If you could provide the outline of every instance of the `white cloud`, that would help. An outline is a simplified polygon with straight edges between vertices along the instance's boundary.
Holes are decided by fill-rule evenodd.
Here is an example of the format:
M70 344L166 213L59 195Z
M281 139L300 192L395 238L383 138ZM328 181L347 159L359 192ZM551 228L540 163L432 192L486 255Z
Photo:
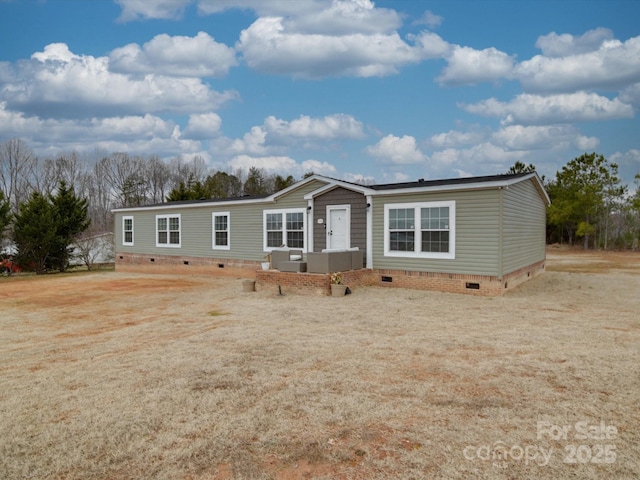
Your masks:
M530 94L520 94L509 102L501 102L494 98L488 99L475 104L460 105L465 111L485 116L501 117L503 124L548 124L631 118L635 115L633 107L616 98L612 100L595 93L577 92L576 93L541 96Z
M435 28L441 25L444 19L443 17L435 14L432 11L428 10L422 15L422 17L414 22L414 24L419 25L425 25L430 28Z
M598 138L582 136L575 127L565 125L559 126L531 126L512 125L503 128L493 134L490 143L509 151L526 150L524 151L553 149L556 150L565 150L571 148L576 148L579 150L593 150L598 146L599 142Z
M331 164L327 162L323 162L316 160L306 160L301 163L302 169L304 173L313 172L317 174L326 175L334 175L336 172L336 168Z
M474 165L474 170L484 173L494 173L508 170L503 166L512 164L516 161L528 158L529 152L522 150L510 150L489 142L482 143L466 149L454 149L450 148L442 151L434 152L430 157L432 166L436 169L440 169L449 168L449 169L462 168L468 169L470 165Z
M610 163L616 163L619 167L619 172L622 182L628 184L631 192L635 192L636 188L638 188L635 183L635 175L640 173L640 149L631 149L625 152L616 152L609 157Z
M510 77L514 66L514 57L492 47L487 49L479 50L468 47L455 45L451 49L451 51L447 58L448 63L436 80L441 84L448 85L471 85L483 82L493 82Z
M326 162L321 162L314 160L307 160L300 163L293 159L287 156L261 156L238 155L229 161L229 166L234 169L239 169L248 170L252 167L262 169L269 173L273 173L291 175L298 178L310 171L314 171L314 173L329 175L335 173L336 170L334 166Z
M244 135L242 139L236 139L232 141L228 149L229 153L241 154L262 155L266 155L269 151L265 145L266 141L266 133L262 127L258 126L254 126Z
M358 121L350 115L338 114L318 118L314 118L304 115L290 122L285 121L272 116L267 117L264 123L264 128L268 135L283 138L291 137L295 138L329 140L336 139L360 139L364 137L363 128L362 123Z
M374 177L365 175L358 173L353 173L347 172L341 177L346 181L362 185L372 185L376 183Z
M390 134L383 138L376 144L368 147L366 150L368 154L383 161L395 164L412 164L422 162L426 160L426 155L420 151L416 144L416 139L411 136L398 137Z
M369 0L334 0L329 7L313 14L294 17L286 21L286 28L292 32L303 32L309 34L345 35L359 33L367 35L392 32L401 26L400 16L394 10L382 8L375 8L373 3Z
M120 21L125 22L134 20L147 18L152 19L178 19L182 17L185 9L193 0L156 0L152 1L146 0L115 0L122 8L122 12L119 18Z
M217 148L222 152L234 155L246 154L257 156L265 156L283 151L284 148L292 148L297 145L306 148L326 148L326 142L333 140L358 140L364 138L363 125L352 116L339 114L316 118L307 116L302 116L289 122L272 116L267 117L262 125L253 127L240 139L221 139L216 142Z
M640 83L636 83L622 90L619 97L621 101L635 105L640 105Z
M226 10L235 9L252 10L260 16L286 16L307 14L311 12L315 12L331 4L331 0L224 0L197 0L199 12L206 15L211 14L220 13Z
M43 117L54 116L62 117L112 116L116 113L122 115L145 113L195 113L215 110L224 103L238 96L235 92L217 92L212 90L199 79L190 77L178 78L149 74L136 78L110 71L108 58L73 54L64 43L47 45L43 51L34 53L31 60L17 63L12 76L0 91L0 100L6 101L8 108L20 110Z
M591 52L598 50L605 40L611 40L613 37L612 30L605 28L596 28L585 33L581 36L576 37L570 34L563 34L559 35L555 32L539 37L536 43L536 47L540 48L546 57L563 57Z
M109 67L112 71L123 73L151 73L172 76L188 76L195 77L206 76L219 77L227 75L230 67L237 65L234 49L215 41L213 37L203 32L199 32L195 37L158 35L141 47L134 43L113 50L110 55Z
M345 76L364 77L383 76L396 73L400 66L420 61L425 54L423 45L411 46L404 42L396 32L387 34L365 34L359 33L337 36L321 34L312 34L292 33L286 30L281 17L265 17L257 19L249 28L242 31L236 48L243 53L243 58L250 67L263 73L290 75L299 78L320 78L332 76Z
M7 138L15 137L25 139L35 151L58 151L65 150L92 151L97 148L112 151L124 151L135 153L163 152L167 155L174 155L196 151L201 148L200 142L182 138L179 126L172 122L153 115L111 117L76 120L72 119L43 119L33 116L27 116L23 113L7 110L5 102L0 102L0 129Z
M640 82L640 37L633 37L624 42L617 40L604 40L597 50L574 54L558 58L539 55L521 63L514 70L515 76L526 90L542 92L565 92L578 90L601 89L616 90L632 84Z
M452 130L431 136L428 141L429 145L435 148L455 147L459 146L476 144L483 140L484 134L480 132L464 132Z
M281 17L287 32L294 33L340 35L359 33L370 34L393 31L400 27L402 22L399 14L395 10L384 8L379 8L370 0L199 0L198 5L199 11L203 14L219 13L229 9L251 9L260 17Z
M204 139L211 138L219 134L222 121L219 115L212 113L205 113L203 114L194 114L189 116L188 124L184 132L185 137L197 139Z

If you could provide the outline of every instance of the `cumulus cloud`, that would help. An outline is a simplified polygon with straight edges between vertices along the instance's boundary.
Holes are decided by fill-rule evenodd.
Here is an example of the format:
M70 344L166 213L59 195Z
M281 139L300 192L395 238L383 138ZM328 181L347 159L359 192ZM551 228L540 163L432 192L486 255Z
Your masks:
M222 122L220 116L215 113L209 112L211 113L197 114L190 115L187 126L184 131L184 136L188 138L201 139L211 138L219 134L220 129Z
M313 118L309 116L302 116L289 122L272 116L267 117L264 123L264 129L271 136L283 138L291 137L295 138L329 140L336 139L359 139L364 137L363 128L362 123L356 120L353 116L341 114L336 114L318 118Z
M619 97L621 101L635 105L640 105L640 83L636 83L627 87L621 91Z
M262 169L270 173L291 174L295 177L300 177L310 171L320 174L329 175L337 171L334 166L326 162L321 162L314 160L307 160L300 163L293 159L287 156L265 156L261 157L257 156L239 155L229 161L229 166L234 169L239 169L248 170L252 167Z
M476 170L482 171L486 173L494 173L502 170L506 171L505 165L512 164L516 161L528 158L529 152L522 150L511 150L489 142L484 142L469 148L459 149L450 148L440 151L435 152L430 156L431 164L435 169L456 168L456 167L469 169L469 165L474 165Z
M358 140L364 138L363 128L362 124L350 115L337 114L316 118L308 116L302 116L289 122L272 116L267 117L262 125L254 126L241 138L217 142L220 148L234 155L244 154L255 155L263 155L271 154L284 148L291 148L295 146L325 148L324 142L335 140Z
M100 117L146 113L196 113L215 110L227 101L237 98L237 93L232 91L220 93L212 90L199 79L190 77L172 77L150 74L138 78L110 71L108 58L73 54L65 43L48 44L43 51L34 53L30 60L20 62L15 66L12 78L8 79L0 91L0 100L5 101L8 107L43 117Z
M376 8L370 0L335 0L328 6L310 14L296 15L285 20L285 26L289 32L303 32L307 34L345 35L357 33L366 34L389 33L394 31L401 26L401 20L399 14L394 10L383 8Z
M559 35L555 32L539 37L536 43L536 47L540 48L543 54L547 57L562 57L596 51L600 48L604 41L613 39L613 35L611 30L606 28L596 28L576 37L570 34L561 34Z
M599 145L599 140L594 137L588 137L581 135L575 127L566 125L556 126L529 126L513 125L502 128L498 131L493 133L491 140L492 144L509 151L526 150L524 151L554 149L565 150L571 148L575 148L579 150L594 150Z
M428 141L429 145L435 148L458 147L456 146L471 145L477 143L483 139L484 135L480 132L465 132L450 130L450 131L437 134L430 137Z
M288 0L197 0L199 13L207 15L210 14L220 13L226 10L234 9L251 10L260 16L286 16L307 14L311 12L315 12L331 4L331 0L298 0L294 1Z
M578 92L569 94L547 95L520 94L509 102L501 102L494 98L488 99L475 104L465 104L459 105L466 111L484 116L501 117L503 124L548 124L605 120L633 117L634 113L633 107L616 98L612 100L595 93Z
M419 37L420 43L415 46L411 46L401 39L397 32L368 34L358 33L337 36L322 34L311 34L290 32L286 30L281 17L265 17L257 19L249 28L242 31L237 47L250 67L262 73L289 75L299 78L320 78L334 76L370 77L390 75L397 72L400 66L418 62L428 54L422 41L425 37Z
M7 110L5 102L0 102L0 131L9 138L14 137L25 139L35 150L44 151L52 149L86 151L98 148L110 151L123 151L146 154L153 151L162 151L169 155L196 151L202 147L199 142L183 138L178 125L171 121L152 115L110 117L106 118L66 119L41 118L34 116L28 116L23 113Z
M142 0L115 0L123 9L118 21L126 22L134 20L147 18L150 19L178 19L182 17L185 9L193 0L158 0L154 1Z
M441 84L446 85L471 85L483 82L495 82L510 77L514 66L514 57L492 47L481 50L456 45L452 47L451 52L447 58L447 65L443 70L436 80Z
M414 24L419 25L425 25L430 28L435 28L441 25L444 19L443 17L435 14L428 9L422 16L422 17L415 21Z
M372 185L376 183L374 177L365 175L358 173L347 172L341 177L346 181L362 185Z
M630 191L633 192L638 188L637 184L634 184L636 174L640 173L640 149L631 149L625 152L616 152L609 157L609 162L618 164L620 176L623 182L629 184Z
M437 35L429 32L408 35L406 39L401 38L397 31L402 25L402 16L393 9L377 7L372 0L211 0L197 0L198 10L203 15L215 14L230 9L252 9L259 18L240 34L236 47L250 67L262 73L289 75L299 78L322 78L336 76L369 77L396 74L400 67L443 55L450 46ZM114 68L124 72L160 72L164 74L201 75L218 76L226 74L230 66L235 65L235 57L229 48L199 34L197 38L158 36L143 46L132 44L113 51L111 57ZM151 6L140 0L118 0L123 9L122 18L129 20L139 18L174 18L181 15L190 0L175 1L165 0ZM424 18L431 24L438 23L438 17L430 13Z
M409 136L398 137L390 134L383 138L376 144L368 147L366 150L368 154L385 162L396 164L415 164L426 160L426 156L417 146L415 137Z
M110 55L109 60L110 69L115 72L143 74L150 73L172 76L200 77L202 76L221 77L226 75L231 67L237 65L237 61L234 49L216 42L214 38L204 32L199 32L195 37L158 35L141 47L134 43L113 50Z
M633 37L624 42L617 40L603 40L597 49L583 53L575 53L560 57L551 57L539 55L521 63L514 69L514 75L526 90L540 92L565 92L579 90L599 89L616 90L640 82L640 37ZM574 45L562 51L578 50Z

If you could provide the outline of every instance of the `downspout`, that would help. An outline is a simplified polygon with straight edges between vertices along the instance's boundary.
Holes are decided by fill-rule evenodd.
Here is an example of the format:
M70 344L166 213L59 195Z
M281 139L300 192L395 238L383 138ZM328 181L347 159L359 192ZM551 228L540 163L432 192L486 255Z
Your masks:
M503 272L504 268L503 263L503 223L504 217L503 207L504 187L499 187L499 227L498 232L499 236L498 241L498 280L501 281L503 280Z
M367 269L373 269L373 204L371 195L366 195L366 200L366 266Z

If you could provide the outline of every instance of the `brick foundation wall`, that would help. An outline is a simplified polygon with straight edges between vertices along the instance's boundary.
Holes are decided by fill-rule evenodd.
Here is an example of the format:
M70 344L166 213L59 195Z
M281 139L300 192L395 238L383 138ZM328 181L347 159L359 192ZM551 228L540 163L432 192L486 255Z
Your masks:
M277 270L261 270L261 262L196 257L116 253L116 270L125 272L177 274L181 275L198 274L256 279L256 290L278 292L278 286L285 293L330 295L330 274L324 274L281 272ZM507 274L501 279L495 276L490 276L381 269L372 270L364 269L342 272L343 282L353 290L363 286L380 286L390 288L403 288L468 294L486 296L498 296L545 271L545 260Z
M212 275L230 277L255 278L257 269L261 268L261 262L230 259L209 258L185 256L156 255L123 253L117 252L115 256L115 265L116 271L139 273L152 273L186 275L193 274Z
M515 288L518 285L544 272L546 264L546 259L505 275L503 281L505 291Z
M269 291L278 292L278 286L283 293L310 293L324 295L330 295L330 274L301 273L289 272L281 272L277 270L258 270L256 273L256 291Z
M489 276L462 274L453 274L430 272L380 269L376 271L376 285L392 288L403 288L438 291L450 293L461 293L485 296L498 296L503 294L502 284L497 277Z

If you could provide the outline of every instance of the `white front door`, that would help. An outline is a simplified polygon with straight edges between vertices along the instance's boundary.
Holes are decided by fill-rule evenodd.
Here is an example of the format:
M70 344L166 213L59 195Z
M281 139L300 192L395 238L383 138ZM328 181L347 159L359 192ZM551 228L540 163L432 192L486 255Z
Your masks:
M350 205L337 205L335 206L327 206L327 249L346 249L350 247Z

